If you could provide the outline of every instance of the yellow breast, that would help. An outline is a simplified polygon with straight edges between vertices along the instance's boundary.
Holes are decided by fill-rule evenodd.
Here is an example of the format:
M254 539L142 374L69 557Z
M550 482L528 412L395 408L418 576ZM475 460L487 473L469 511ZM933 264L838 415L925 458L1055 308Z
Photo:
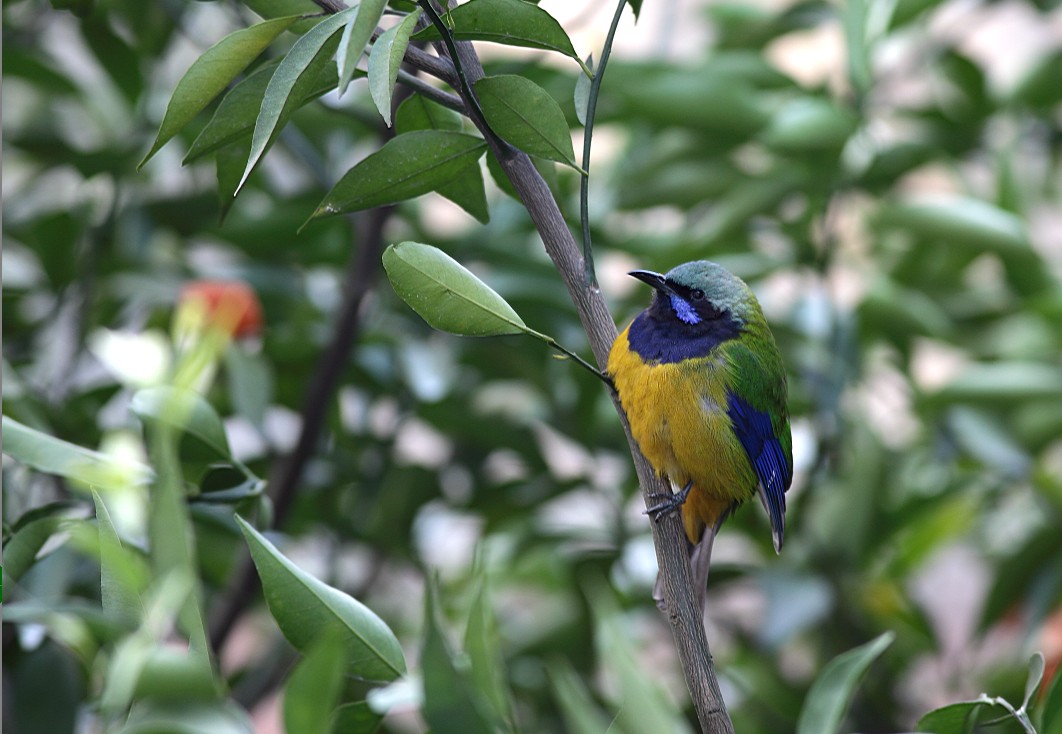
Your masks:
M616 340L610 353L608 367L635 437L643 453L659 474L664 475L680 488L692 480L694 487L683 510L686 531L692 542L698 542L705 525L714 525L719 516L731 506L753 495L756 488L755 475L727 415L727 366L719 353L668 364L647 363L629 349L626 329Z

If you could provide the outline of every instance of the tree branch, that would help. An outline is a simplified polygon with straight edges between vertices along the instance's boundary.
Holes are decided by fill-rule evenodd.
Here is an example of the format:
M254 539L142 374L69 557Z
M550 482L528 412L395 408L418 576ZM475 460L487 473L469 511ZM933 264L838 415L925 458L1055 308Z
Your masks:
M733 734L733 728L720 691L700 609L695 600L686 540L680 518L675 514L651 525L663 589L665 608L700 725L706 734ZM503 143L499 146L492 131L483 129L479 116L469 116L481 131L526 208L574 303L598 365L604 370L611 346L618 333L598 286L586 283L583 255L566 223L552 194L527 155ZM625 431L647 507L654 502L650 497L672 491L656 474L638 447L616 393L610 392ZM470 42L456 42L456 67L463 69L467 84L458 87L468 109L475 109L474 100L467 98L472 87L484 74L482 66ZM435 46L441 57L448 53L447 44L440 40Z

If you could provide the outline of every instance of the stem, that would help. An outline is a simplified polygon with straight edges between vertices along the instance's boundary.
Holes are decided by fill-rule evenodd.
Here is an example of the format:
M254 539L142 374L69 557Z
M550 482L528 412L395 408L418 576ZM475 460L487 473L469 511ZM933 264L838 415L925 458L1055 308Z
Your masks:
M466 109L460 97L435 87L400 68L398 74L398 80L410 89L439 104L463 114Z
M593 258L588 209L589 176L591 147L597 100L619 21L627 0L619 0L603 48L599 67L592 77L588 98L584 130L582 168L585 173L580 182L580 215L582 227L584 270L584 278L587 285L595 288L597 284Z

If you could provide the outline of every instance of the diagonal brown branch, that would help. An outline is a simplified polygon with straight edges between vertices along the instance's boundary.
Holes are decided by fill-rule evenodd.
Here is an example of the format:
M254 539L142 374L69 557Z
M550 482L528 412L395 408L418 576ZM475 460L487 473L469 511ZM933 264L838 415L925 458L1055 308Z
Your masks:
M659 523L651 523L664 595L664 604L682 665L684 674L702 730L707 734L733 734L733 728L720 691L700 609L695 599L686 541L679 516L674 513ZM499 146L492 131L480 129L527 209L548 253L562 278L579 315L598 366L603 369L618 331L598 287L585 282L583 255L567 225L551 192L527 155L503 144ZM671 492L656 475L633 439L627 419L616 394L610 394L625 431L647 507L652 503L651 496ZM485 72L470 42L456 42L458 58L453 61L465 74L468 86L457 90L465 97ZM435 49L440 56L448 54L446 44L438 42ZM475 110L475 101L465 98L466 107ZM474 115L469 115L478 126L483 127Z

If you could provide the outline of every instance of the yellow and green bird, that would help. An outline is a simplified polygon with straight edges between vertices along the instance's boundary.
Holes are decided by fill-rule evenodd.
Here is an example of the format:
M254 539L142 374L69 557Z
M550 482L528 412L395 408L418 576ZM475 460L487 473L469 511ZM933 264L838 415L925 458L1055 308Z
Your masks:
M722 522L737 506L757 493L769 516L775 550L782 549L785 523L785 494L792 481L792 439L787 404L787 379L781 356L758 302L748 285L717 263L694 260L663 274L638 269L629 274L655 288L652 303L618 336L611 349L607 367L640 448L658 474L665 476L677 491L648 510L654 519L680 508L690 548L698 601L703 609L712 542Z

